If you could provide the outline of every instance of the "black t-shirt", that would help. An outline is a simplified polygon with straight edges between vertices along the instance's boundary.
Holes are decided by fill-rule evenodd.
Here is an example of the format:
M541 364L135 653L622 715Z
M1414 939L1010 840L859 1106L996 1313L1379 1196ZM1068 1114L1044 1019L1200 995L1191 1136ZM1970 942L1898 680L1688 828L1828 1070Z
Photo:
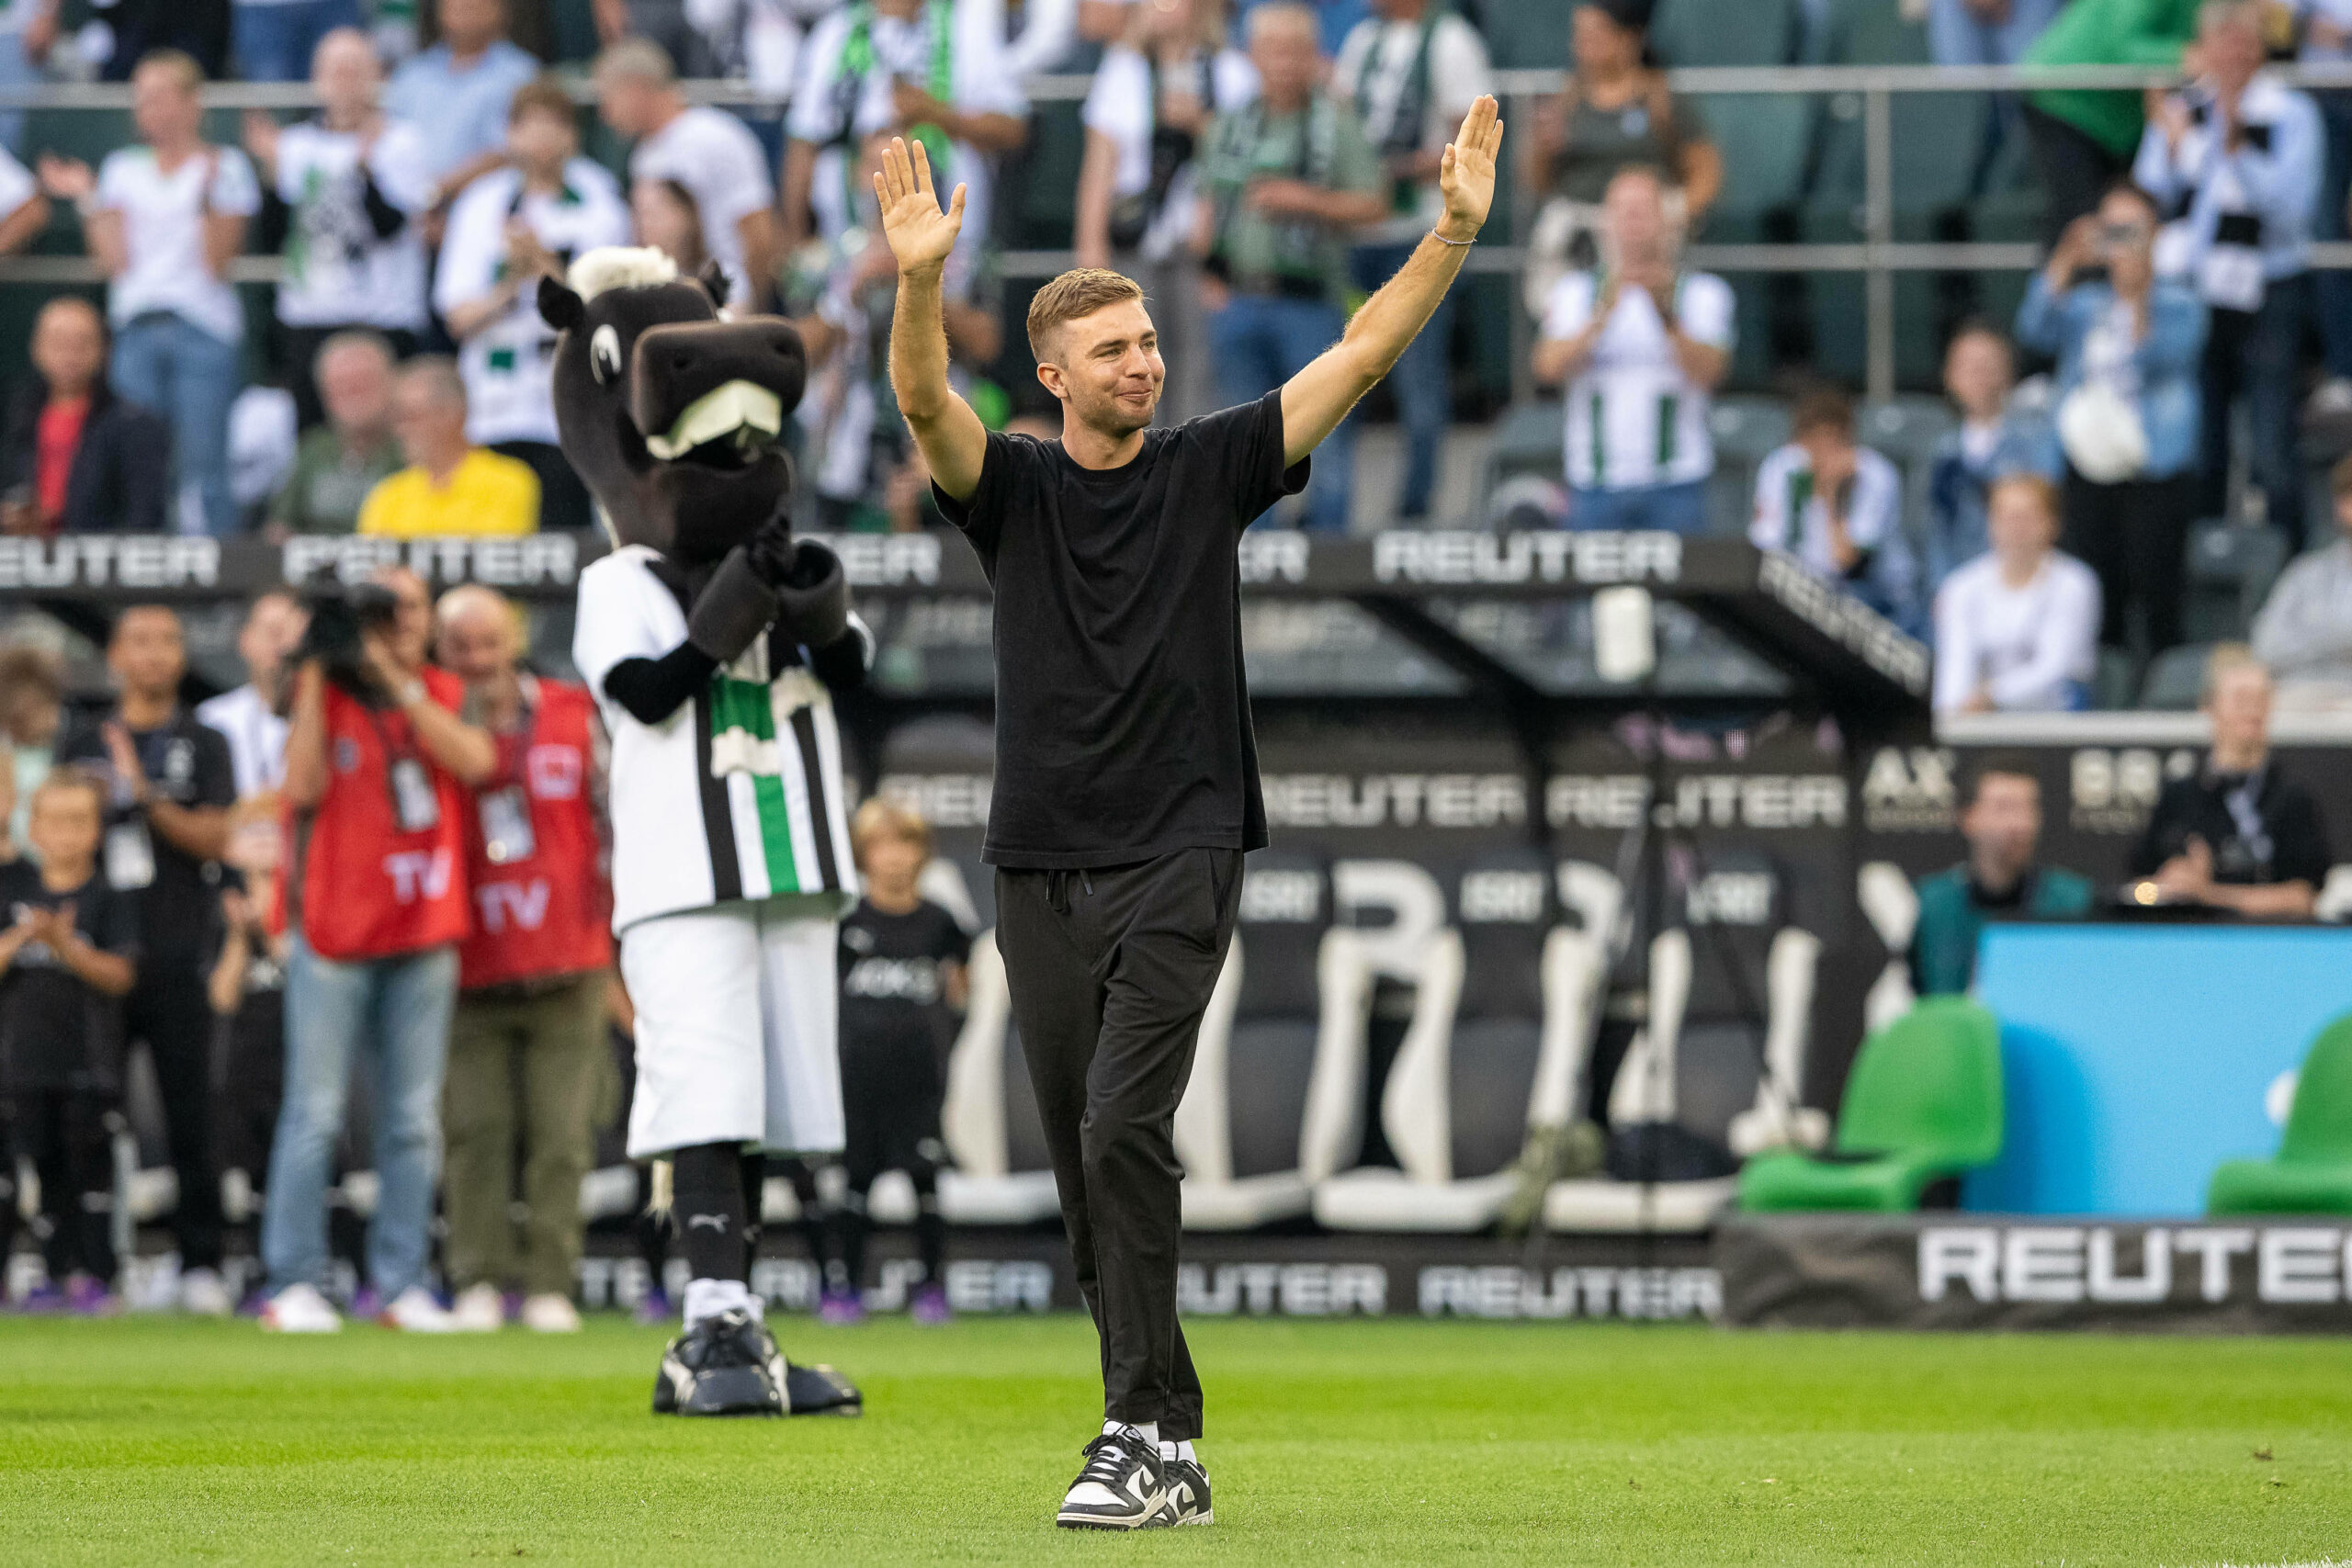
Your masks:
M2242 886L2306 881L2315 889L2324 885L2334 859L2312 796L2269 765L2252 777L2205 773L2170 782L2162 792L2130 864L2133 876L2150 875L2186 849L2190 836L2201 837L2213 852L2213 878L2219 884ZM2258 829L2248 833L2244 817L2250 816Z
M1059 442L991 433L978 489L964 503L938 493L943 512L971 541L995 590L996 750L992 804L982 859L1008 867L1077 868L1129 863L1185 848L1256 849L1267 842L1239 632L1238 535L1266 508L1306 483L1307 460L1285 470L1280 392L1178 426L1146 431L1138 457L1117 470L1087 470L1067 457Z
M148 964L154 971L200 969L213 952L220 922L220 869L217 862L200 861L175 846L147 820L143 809L129 803L129 792L117 786L107 818L108 835L144 833L152 856L152 879L138 893ZM183 807L230 807L237 799L232 755L225 737L182 710L162 727L129 732L154 794ZM56 761L79 763L113 779L111 755L97 723L77 725L59 746ZM138 859L136 852L119 862L110 845L100 860L103 873L117 877Z
M888 914L863 899L841 922L838 952L841 978L839 1036L843 1052L916 1044L929 1048L938 1041L947 1018L944 965L967 963L971 942L951 915L940 906L924 900L904 914Z
M12 1091L35 1089L114 1094L121 1088L121 1010L119 999L97 991L63 966L44 942L24 943L0 981L0 1077ZM30 862L19 860L0 864L0 920L12 927L28 908L49 909L74 903L75 927L91 946L137 960L141 945L135 901L109 888L99 874L70 892L51 892Z

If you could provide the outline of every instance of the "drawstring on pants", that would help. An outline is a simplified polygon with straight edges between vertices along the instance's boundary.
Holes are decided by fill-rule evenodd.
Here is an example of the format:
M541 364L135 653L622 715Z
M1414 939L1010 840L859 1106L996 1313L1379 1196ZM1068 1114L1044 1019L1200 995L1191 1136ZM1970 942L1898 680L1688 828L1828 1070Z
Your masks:
M1067 915L1070 912L1070 882L1074 876L1090 897L1093 892L1089 871L1082 868L1075 871L1062 869L1049 870L1046 874L1046 898L1048 905L1057 914Z

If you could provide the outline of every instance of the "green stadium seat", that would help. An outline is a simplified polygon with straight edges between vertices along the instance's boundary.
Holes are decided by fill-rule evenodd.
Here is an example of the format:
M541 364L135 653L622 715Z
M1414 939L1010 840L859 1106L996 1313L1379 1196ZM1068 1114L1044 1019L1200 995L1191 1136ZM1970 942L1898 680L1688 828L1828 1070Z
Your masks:
M2156 655L2149 663L2137 706L2143 711L2193 711L2199 705L2205 670L2213 649L2211 644L2197 643L2173 647Z
M1783 64L1794 60L1799 38L1799 7L1795 0L1659 0L1653 13L1647 37L1652 47L1665 65L1679 67ZM1566 8L1550 0L1550 7L1555 15Z
M2128 650L2106 647L2098 649L2092 696L2093 707L2103 710L2129 709L2140 686L2140 670L2138 660Z
M1705 238L1725 240L1748 237L1757 216L1794 201L1803 190L1816 104L1807 96L1713 95L1692 100L1724 164L1724 189L1708 218Z
M2207 1213L2212 1216L2245 1214L2312 1214L2352 1215L2352 1013L2327 1024L2313 1043L2296 1080L2292 1102L2278 1155L2272 1159L2226 1162L2216 1169L2209 1186Z
M1499 69L1566 69L1571 62L1571 33L1568 8L1556 0L1486 0L1483 8L1484 34L1488 42L1493 64Z
M1558 481L1565 472L1565 413L1558 399L1514 404L1497 420L1487 458L1481 495L1480 515L1484 515L1486 501L1500 484L1515 477L1530 473Z
M1739 1204L1745 1212L1849 1211L1899 1213L1916 1210L1928 1183L1989 1162L1999 1153L2005 1131L1999 1029L1991 1013L1967 997L1928 997L1864 1043L1848 1079L1830 1156L1819 1156L1787 1150L1758 1156L1743 1169Z
M2290 549L2283 530L2212 519L2193 528L2187 548L2183 634L2200 642L2241 641L2247 634L2252 619L2286 564Z
M1811 53L1815 62L1839 64L1924 64L1932 62L1925 24L1905 18L1898 0L1831 0L1825 25L1815 29Z

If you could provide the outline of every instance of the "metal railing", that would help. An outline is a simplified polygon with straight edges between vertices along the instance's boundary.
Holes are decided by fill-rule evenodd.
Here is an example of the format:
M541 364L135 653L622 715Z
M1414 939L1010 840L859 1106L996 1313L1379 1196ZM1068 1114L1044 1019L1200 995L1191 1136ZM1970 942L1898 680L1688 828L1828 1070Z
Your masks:
M1894 275L1905 272L2025 271L2041 264L2043 249L2034 243L1901 243L1894 239L1893 98L1903 94L2092 89L2133 91L2178 84L2177 70L2135 66L2008 67L1910 65L1792 65L1683 68L1667 72L1668 85L1679 96L1845 96L1859 98L1863 166L1859 242L1692 245L1688 255L1693 265L1740 273L1861 273L1865 285L1867 393L1875 398L1892 394L1895 379ZM129 88L115 83L0 87L0 109L128 110ZM86 285L102 279L86 256L0 257L0 285ZM208 107L294 109L316 107L307 84L220 83L204 89ZM742 81L705 80L681 84L692 102L776 113L784 104ZM1551 69L1497 72L1507 122L1534 101L1562 89L1563 74ZM1047 277L1072 265L1071 252L1014 249L998 254L996 270L1008 277ZM2280 66L2280 78L2304 89L2352 89L2352 62ZM1033 103L1082 100L1092 78L1079 73L1031 77L1025 87ZM1527 254L1517 243L1484 244L1467 260L1466 270L1487 274L1518 272ZM232 264L231 276L240 282L275 282L279 275L277 257L249 256ZM2352 270L2352 241L2312 244L2314 267ZM593 87L585 76L566 77L579 103L594 103Z

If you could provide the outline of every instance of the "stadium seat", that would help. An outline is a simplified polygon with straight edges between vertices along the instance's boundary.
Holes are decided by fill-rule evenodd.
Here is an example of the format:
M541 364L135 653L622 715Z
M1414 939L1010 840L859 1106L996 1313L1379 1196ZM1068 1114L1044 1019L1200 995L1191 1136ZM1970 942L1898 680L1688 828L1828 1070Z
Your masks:
M1555 398L1513 404L1495 423L1482 482L1480 502L1476 515L1484 517L1498 487L1515 477L1532 474L1557 482L1565 474L1565 417L1561 403Z
M1735 395L1717 399L1710 411L1709 426L1715 455L1715 470L1709 483L1711 517L1736 521L1735 532L1743 532L1752 513L1755 473L1764 457L1791 438L1791 410L1783 399Z
M1988 1162L1999 1153L2004 1129L1999 1029L1991 1013L1966 997L1928 998L1864 1043L1849 1074L1838 1122L1834 1151L1825 1157L1788 1151L1760 1156L1745 1168L1739 1180L1740 1205L1747 1212L1828 1211L1911 1212L1929 1182Z
M1384 1088L1380 1120L1401 1168L1366 1168L1336 1176L1315 1188L1312 1211L1319 1223L1338 1230L1473 1233L1492 1225L1517 1180L1512 1168L1532 1127L1565 1122L1571 1103L1576 1062L1588 1051L1605 972L1600 937L1562 925L1552 869L1532 851L1481 855L1466 868L1458 885L1453 924L1436 934L1424 948L1415 1013Z
M1353 1159L1361 1145L1366 1043L1374 977L1354 932L1334 927L1330 874L1323 863L1306 855L1261 851L1246 871L1235 935L1201 1029L1191 1078L1176 1114L1175 1138L1184 1170L1183 1224L1193 1230L1243 1230L1307 1213L1314 1185Z
M1003 964L991 930L976 940L971 956L969 998L965 1023L951 1052L941 1127L956 1168L941 1173L939 1190L942 1212L952 1224L1020 1224L1039 1222L1058 1213L1057 1193L1016 1029L1012 1026Z
M2285 565L2290 552L2285 533L2277 527L2210 520L2193 528L2187 547L2187 597L2183 613L2183 634L2198 642L2234 641L2244 639L2256 614Z
M2193 711L2200 705L2204 674L2212 651L2211 644L2190 644L2173 648L2157 654L2149 663L2138 705L2142 710L2168 711Z
M1738 5L1725 5L1720 0L1659 0L1652 14L1646 39L1663 63L1674 67L1783 64L1792 61L1797 51L1800 6L1797 0L1742 0Z
M1489 44L1492 63L1497 69L1560 70L1571 64L1571 30L1566 11L1556 0L1484 0L1483 32Z
M2352 1214L2352 1013L2331 1021L2315 1039L2296 1078L2292 1100L2278 1155L2273 1159L2230 1161L2217 1168L2209 1186L2207 1213L2212 1216L2242 1214Z

